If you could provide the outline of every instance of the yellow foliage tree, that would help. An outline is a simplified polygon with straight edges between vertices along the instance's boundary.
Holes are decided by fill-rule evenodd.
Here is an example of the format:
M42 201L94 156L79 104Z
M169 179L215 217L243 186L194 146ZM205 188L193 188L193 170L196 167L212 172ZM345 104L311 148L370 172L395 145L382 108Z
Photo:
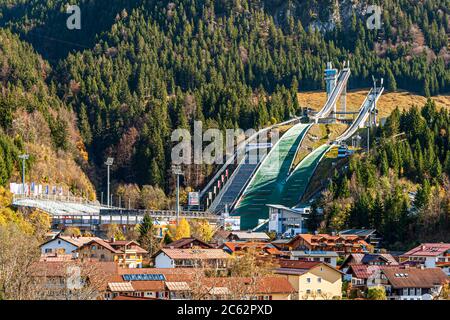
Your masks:
M191 236L191 233L190 226L186 219L184 218L180 220L175 232L175 235L174 240L178 240L182 238L187 238Z
M109 239L113 238L116 240L126 240L126 239L122 231L116 224L110 224L108 227L107 232L107 236Z
M19 212L12 210L10 206L12 202L12 194L7 190L4 187L0 186L0 226L5 226L10 223L16 224L22 232L26 233L26 234L30 235L34 233L34 229L31 223L25 219L23 215Z
M48 232L51 227L51 218L49 214L45 212L38 210L34 210L27 218L27 219L31 224L32 225L34 230L34 234L39 238L43 238L46 233Z
M191 235L205 242L209 242L212 238L214 233L213 227L211 226L207 220L202 219L200 220L195 220L191 222Z
M79 228L75 227L69 227L65 229L63 233L67 236L73 236L78 237L76 236L81 236L81 232Z

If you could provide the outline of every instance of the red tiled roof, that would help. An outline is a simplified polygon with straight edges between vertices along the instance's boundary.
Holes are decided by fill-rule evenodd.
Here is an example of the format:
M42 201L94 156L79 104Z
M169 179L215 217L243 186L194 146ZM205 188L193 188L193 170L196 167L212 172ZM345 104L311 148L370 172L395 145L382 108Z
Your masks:
M322 262L318 261L309 261L293 260L281 259L277 261L281 268L303 269L304 269L308 270L320 264L322 264Z
M404 254L402 255L405 256L436 256L443 255L446 251L450 250L450 243L424 243L419 246L412 249Z
M247 248L262 249L266 248L269 244L265 242L224 242L223 245L227 247L233 252Z
M164 291L165 289L165 282L163 281L131 281L131 283L135 291L150 291L155 292Z
M231 256L225 252L221 249L173 249L163 248L159 251L163 252L172 259L197 259L201 260L206 259L227 259Z
M78 250L79 250L85 246L88 246L94 243L95 243L101 246L114 253L121 254L125 252L123 248L127 245L134 244L137 253L142 253L144 254L148 252L139 246L137 242L133 241L117 241L111 242L98 238L96 238L87 243L84 244L77 249Z
M357 247L364 246L369 247L369 244L355 235L346 235L336 236L325 234L319 234L315 235L311 234L300 234L295 237L300 238L310 245L317 245L323 243L329 245L336 245L337 240L341 240L345 246L353 246Z
M128 274L165 274L163 275L170 274L191 274L195 272L192 268L126 268L118 267L118 273L119 275Z
M61 254L50 253L46 254L41 254L40 261L43 262L59 262L70 261L75 259L73 255L71 254Z
M214 235L214 236L212 237L217 238L227 239L231 233L230 231L222 230L217 230Z
M450 261L446 262L436 262L436 266L439 267L450 267Z
M40 245L42 246L53 241L62 240L71 244L77 247L79 247L91 241L96 239L100 239L101 241L101 238L95 237L82 237L66 236L58 235L58 236L45 242L42 244Z
M112 299L115 300L123 301L130 300L156 300L156 298L144 297L139 297L129 296L119 295Z
M272 255L287 255L287 253L283 252L276 248L265 248L264 250L268 253Z
M211 288L218 287L223 287L227 288L232 292L236 290L242 291L247 286L249 287L249 291L254 294L272 294L293 293L296 291L289 282L286 277L274 275L275 276L265 276L260 278L254 279L247 277L223 277L221 278L217 277L207 278L203 279L204 285ZM252 281L257 281L253 284Z
M208 248L213 248L213 246L196 238L191 238L183 238L172 242L168 244L164 245L164 248L181 248L185 246L190 245L196 242L202 246Z
M375 271L380 270L380 266L371 265L357 264L351 264L349 268L351 268L351 270L355 276L356 278L363 279L368 279Z
M281 274L294 274L299 275L303 274L307 272L311 269L316 267L320 265L326 266L342 274L342 272L336 268L324 262L316 261L289 260L287 259L279 259L278 264L280 267L276 269L276 273Z

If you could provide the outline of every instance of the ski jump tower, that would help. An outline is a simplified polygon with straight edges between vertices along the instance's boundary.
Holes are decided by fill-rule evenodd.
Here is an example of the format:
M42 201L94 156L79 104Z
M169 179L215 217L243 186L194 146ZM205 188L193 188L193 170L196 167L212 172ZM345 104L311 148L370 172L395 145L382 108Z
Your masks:
M335 67L334 69L333 66L332 62L327 62L327 66L325 70L326 91L327 95L327 99L329 99L333 91L336 86L337 81L338 71ZM334 103L333 109L334 113L336 110L336 106Z
M338 79L340 75L338 69L334 68L332 62L328 62L325 72L325 80L326 84L327 100L329 100L333 93L338 83ZM347 81L345 81L340 97L341 111L341 118L345 117L346 109L347 87ZM337 105L336 107L337 102L334 100L332 108L332 118L334 118L334 122L336 121ZM344 61L344 69L349 67L349 63Z

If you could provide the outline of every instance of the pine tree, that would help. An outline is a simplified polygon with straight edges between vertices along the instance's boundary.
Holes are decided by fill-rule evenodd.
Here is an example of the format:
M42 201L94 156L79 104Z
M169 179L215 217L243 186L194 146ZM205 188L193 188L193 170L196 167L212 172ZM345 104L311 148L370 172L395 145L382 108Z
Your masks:
M148 255L151 256L159 250L160 244L159 240L156 236L156 229L150 216L147 212L143 218L142 223L138 227L139 236L138 241L142 247L148 251Z
M397 91L397 83L393 74L391 70L389 69L388 68L387 77L387 87L389 91L393 92Z
M429 182L428 179L425 179L422 184L418 189L415 197L414 204L418 209L422 208L428 204L431 196L431 187Z

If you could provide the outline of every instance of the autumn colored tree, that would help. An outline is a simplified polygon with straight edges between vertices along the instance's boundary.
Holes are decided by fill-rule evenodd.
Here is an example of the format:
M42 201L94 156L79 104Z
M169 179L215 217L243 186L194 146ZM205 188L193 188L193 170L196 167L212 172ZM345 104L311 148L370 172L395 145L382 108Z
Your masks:
M189 224L185 218L182 218L177 226L175 230L175 234L173 238L174 240L178 240L182 238L187 238L191 237L191 229Z
M368 288L367 297L370 300L386 300L386 293L384 287L380 286L376 286L378 287L372 287Z
M200 220L193 220L190 222L191 232L191 236L199 239L205 242L209 242L212 238L214 234L214 230L207 220L202 219Z

